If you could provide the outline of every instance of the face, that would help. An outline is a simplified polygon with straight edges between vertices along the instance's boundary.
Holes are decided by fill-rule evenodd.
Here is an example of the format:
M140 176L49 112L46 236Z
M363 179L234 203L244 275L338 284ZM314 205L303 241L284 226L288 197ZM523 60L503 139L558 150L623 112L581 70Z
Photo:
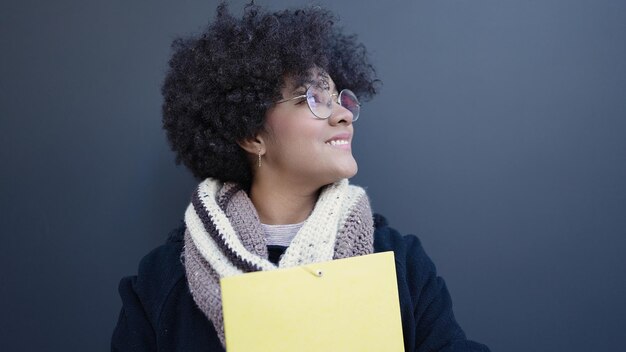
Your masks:
M265 142L265 150L262 168L268 168L266 171L278 180L310 185L318 187L354 176L357 171L357 164L352 154L351 145L353 136L352 113L333 100L332 115L326 119L319 119L310 111L305 98L291 100L275 105L269 109L266 115L265 131L261 133ZM287 99L304 94L309 84L297 87L288 83L282 90L283 99ZM337 89L331 78L322 74L313 77L314 84L320 84L336 95Z

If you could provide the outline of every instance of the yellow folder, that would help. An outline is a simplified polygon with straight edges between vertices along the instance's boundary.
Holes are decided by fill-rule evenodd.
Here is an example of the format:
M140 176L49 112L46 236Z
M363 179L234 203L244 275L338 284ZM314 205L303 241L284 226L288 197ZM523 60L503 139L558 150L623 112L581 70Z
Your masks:
M318 351L383 351L387 352L404 351L402 330L393 252L380 253L273 271L257 272L223 278L221 284L226 346L228 352L285 351L293 352Z

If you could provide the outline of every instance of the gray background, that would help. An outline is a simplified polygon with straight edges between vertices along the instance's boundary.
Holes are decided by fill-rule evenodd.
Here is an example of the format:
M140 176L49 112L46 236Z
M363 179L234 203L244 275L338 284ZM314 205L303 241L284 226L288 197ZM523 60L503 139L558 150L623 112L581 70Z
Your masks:
M355 154L361 169L353 182L367 187L375 210L386 215L393 226L406 233L417 233L450 288L457 317L470 338L487 344L495 351L602 351L623 348L626 313L626 2L606 0L434 0L430 1L321 1L339 14L347 31L357 33L369 49L384 85L382 93L366 105L356 128ZM169 54L169 44L177 35L199 30L214 15L215 1L112 1L60 0L3 2L0 12L0 114L1 152L0 349L7 351L106 351L121 303L116 291L120 277L135 273L140 257L165 240L168 231L179 224L195 182L183 167L176 167L160 126L160 87ZM305 1L258 1L276 9ZM232 9L240 12L241 0Z

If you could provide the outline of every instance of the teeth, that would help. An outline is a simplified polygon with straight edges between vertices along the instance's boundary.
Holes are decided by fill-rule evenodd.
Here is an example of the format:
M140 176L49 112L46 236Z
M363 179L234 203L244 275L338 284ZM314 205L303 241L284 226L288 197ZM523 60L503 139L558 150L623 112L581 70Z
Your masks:
M349 143L347 140L331 140L333 141L326 142L326 144L335 145L345 145Z

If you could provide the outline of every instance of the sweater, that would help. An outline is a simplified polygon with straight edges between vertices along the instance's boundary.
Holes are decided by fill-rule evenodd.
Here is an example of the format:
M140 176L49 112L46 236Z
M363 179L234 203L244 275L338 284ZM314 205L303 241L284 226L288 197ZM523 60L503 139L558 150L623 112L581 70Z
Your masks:
M166 243L153 250L141 260L137 275L123 278L118 286L123 305L112 338L111 351L195 351L220 352L224 351L213 325L196 305L189 291L183 265L180 259L183 248L184 225L171 232ZM453 315L451 298L442 278L438 277L433 263L424 251L418 238L413 235L402 235L389 226L385 218L376 214L374 218L374 252L394 251L405 351L425 352L430 351L452 352L469 351L490 351L485 345L468 340ZM281 249L273 247L271 251L275 260L280 254Z

